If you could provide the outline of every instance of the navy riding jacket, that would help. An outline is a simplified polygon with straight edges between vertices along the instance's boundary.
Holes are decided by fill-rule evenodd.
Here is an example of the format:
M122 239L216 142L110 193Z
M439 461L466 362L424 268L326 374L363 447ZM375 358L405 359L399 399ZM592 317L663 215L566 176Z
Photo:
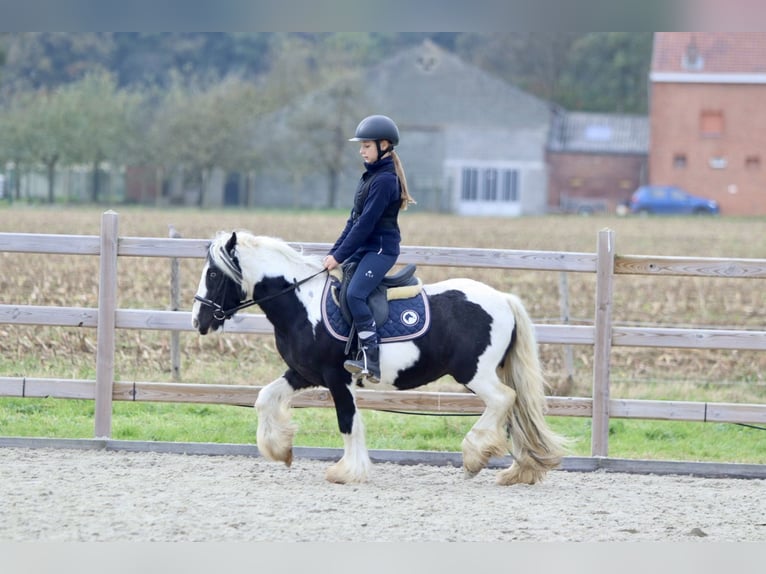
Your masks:
M365 163L366 170L361 178L354 197L354 206L342 232L329 253L340 263L357 253L375 252L399 256L401 236L397 218L401 203L401 187L395 171L394 162L390 156L374 163Z

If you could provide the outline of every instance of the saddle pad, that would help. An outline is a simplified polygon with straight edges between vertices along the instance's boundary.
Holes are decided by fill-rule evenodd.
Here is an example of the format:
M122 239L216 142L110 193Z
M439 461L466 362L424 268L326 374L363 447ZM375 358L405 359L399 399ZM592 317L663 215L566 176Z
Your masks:
M389 310L388 319L377 328L381 343L411 340L419 337L426 333L430 326L430 308L425 292L421 291L417 296L389 301ZM335 338L344 342L348 341L351 325L344 319L334 294L341 284L334 276L329 276L325 284L321 301L323 323L329 334Z

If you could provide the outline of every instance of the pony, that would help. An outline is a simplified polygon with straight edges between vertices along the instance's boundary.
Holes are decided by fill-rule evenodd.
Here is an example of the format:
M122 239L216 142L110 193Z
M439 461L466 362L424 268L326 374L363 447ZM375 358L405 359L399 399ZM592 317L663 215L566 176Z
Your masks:
M497 473L496 482L502 485L538 483L548 471L559 466L568 440L552 431L544 418L546 407L545 386L533 324L519 297L471 279L455 278L421 286L429 303L430 327L415 339L381 343L380 352L381 381L367 386L377 388L413 389L448 375L482 399L486 407L461 443L464 474L471 478L486 467L491 457L508 455L510 445L513 463ZM304 254L280 239L241 231L219 232L209 246L192 310L192 325L202 335L222 328L225 321L242 309L256 303L273 326L276 348L288 368L279 378L261 388L254 405L258 413L257 446L263 457L291 466L293 455L293 439L296 428L291 420L290 400L297 392L314 387L327 387L333 399L344 446L342 457L326 470L326 480L336 483L366 482L373 466L365 443L364 425L355 401L355 389L365 385L365 379L355 378L343 368L348 346L330 334L323 318L322 295L330 279L318 256Z

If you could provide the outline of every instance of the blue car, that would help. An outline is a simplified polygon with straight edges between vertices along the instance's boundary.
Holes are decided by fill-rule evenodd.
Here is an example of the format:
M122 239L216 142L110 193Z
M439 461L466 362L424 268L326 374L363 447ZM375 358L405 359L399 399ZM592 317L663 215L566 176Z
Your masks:
M720 208L716 201L692 195L677 186L641 186L632 194L630 202L630 213L645 214L703 214L712 215L720 213Z

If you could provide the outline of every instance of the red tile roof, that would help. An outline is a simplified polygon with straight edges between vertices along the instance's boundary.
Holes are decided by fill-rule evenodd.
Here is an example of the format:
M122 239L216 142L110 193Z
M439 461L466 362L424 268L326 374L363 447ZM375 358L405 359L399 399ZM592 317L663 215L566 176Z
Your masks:
M766 33L760 32L657 32L654 36L654 42L651 71L655 73L727 74L757 74L766 73ZM684 58L690 46L696 46L697 52L701 58L700 66L695 69L691 66L684 66Z

